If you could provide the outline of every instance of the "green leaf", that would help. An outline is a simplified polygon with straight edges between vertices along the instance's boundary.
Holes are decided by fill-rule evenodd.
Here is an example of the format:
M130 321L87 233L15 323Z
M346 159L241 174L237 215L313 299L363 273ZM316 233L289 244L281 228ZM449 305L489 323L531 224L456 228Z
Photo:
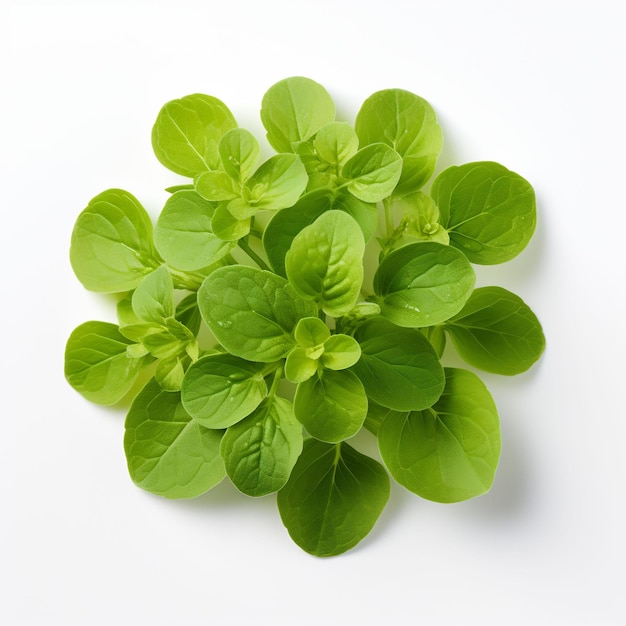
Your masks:
M296 235L285 258L285 267L288 279L298 293L307 300L314 300L329 315L338 317L348 312L355 304L359 296L363 279L363 266L362 262L365 245L361 230L353 218L341 211L332 210L324 213Z
M374 276L374 290L379 299L382 315L397 325L407 327L423 327L437 324L448 319L460 311L471 294L475 281L475 274L467 258L457 249L435 242L422 242L404 246L392 252L383 259Z
M117 302L116 309L117 316L120 328L121 327L138 324L142 322L141 321L132 309L132 296L135 291L129 291Z
M225 476L224 464L219 452L223 432L204 428L187 414L180 401L180 393L163 391L153 378L134 400L125 422L124 446L131 479L141 488L153 493L170 498L192 498L200 495L218 484Z
M432 175L442 146L442 134L434 111L428 102L415 94L401 89L387 89L375 93L364 102L356 118L355 129L362 147L373 143L384 142L402 156L402 172L394 194L403 195L420 189Z
M319 129L313 141L314 148L318 155L325 161L336 166L342 166L358 151L358 138L354 130L351 125L345 122L330 122Z
M442 358L446 344L446 337L443 325L436 325L434 326L426 327L419 329L422 333L429 341L440 359Z
M278 494L277 502L282 521L294 542L308 553L318 556L331 556L343 553L355 546L370 532L388 501L390 490L390 481L383 467L376 461L360 453L346 443L332 445L311 439L305 441L303 451L294 468L287 484Z
M117 326L108 322L90 321L80 325L71 334L66 345L64 371L68 383L88 400L97 404L110 405L117 403L129 392L139 374L151 361L150 357L138 358L130 358L127 354L127 348L133 343L121 335Z
M302 425L294 418L292 403L280 397L274 397L261 405L250 416L229 428L222 441L221 450L227 473L234 485L246 495L257 497L278 491L286 484L303 447Z
M441 395L445 382L443 369L434 348L422 334L412 329L401 328L381 318L374 318L363 323L357 330L355 336L361 348L361 358L351 370L357 374L364 386L367 395L380 405L400 411L425 409L433 405Z
M202 94L194 94L169 102L163 106L158 115L152 130L152 145L156 156L163 165L176 173L192 178L205 171L218 169L220 162L218 147L222 136L228 131L238 126L232 114L223 102L214 97Z
M197 302L197 293L193 292L182 299L176 307L175 314L176 319L189 329L193 335L197 335L200 329L202 319L199 310Z
M135 288L143 277L161 264L154 249L152 241L152 224L146 211L135 197L127 192L117 189L109 189L92 199L79 216L75 224L71 238L70 259L72 267L77 277L86 289L98 292L112 293L129 291Z
M209 267L227 255L234 246L218 238L213 232L211 221L215 210L214 205L206 201L195 191L183 190L174 193L167 201L157 220L154 234L157 250L169 266L184 271L194 271Z
M213 231L218 238L230 243L231 247L236 244L231 242L235 242L249 234L251 226L251 221L249 217L242 219L234 215L230 210L230 203L219 204L212 219L212 225ZM238 200L233 200L232 203L238 203Z
M260 153L260 147L255 137L248 131L241 128L236 128L227 132L220 141L219 148L220 157L225 171L236 181L243 183L254 172Z
M190 366L184 378L182 388L182 399L183 405L190 415L205 427L212 428L226 428L243 419L256 409L267 394L267 388L264 378L264 366L227 354L211 354L200 359Z
M285 376L291 382L297 384L309 379L316 373L320 365L318 359L309 356L310 350L296 346L288 355L285 362Z
M158 361L155 373L155 379L164 391L171 392L179 392L181 389L185 372L185 363L189 361L186 357L178 354L171 357L163 358Z
M450 335L457 351L470 364L486 371L507 375L514 375L526 371L539 359L545 348L545 338L539 321L530 308L516 295L500 287L484 287L475 290L461 311L445 323L444 328Z
M174 291L173 282L168 270L165 266L161 266L146 276L137 287L133 293L131 301L133 310L140 320L160 324L164 323L165 319L174 315Z
M448 168L439 174L433 183L431 194L441 213L441 224L448 230L451 245L463 251L471 262L479 264L496 264L510 260L524 249L534 233L536 222L535 194L531 185L519 175L494 162L477 162Z
M310 79L303 77L289 77L275 84L267 91L262 100L261 117L262 122L267 132L267 138L270 144L278 152L294 152L293 145L298 142L306 141L315 135L325 124L334 121L335 113L335 106L331 97L323 86Z
M347 179L347 188L354 196L363 201L375 203L391 195L398 182L402 169L402 157L385 143L374 143L359 150L344 166L342 172L343 177Z
M353 366L359 359L361 355L361 349L358 343L353 337L343 334L333 334L324 344L324 351L321 357L321 361L324 367L333 370L342 370Z
M196 191L200 196L208 201L213 202L227 201L239 197L240 193L231 177L226 172L220 171L208 171L200 174L195 178L194 185Z
M392 211L401 231L401 242L408 243L415 240L428 241L434 241L445 244L449 244L449 235L439 222L440 217L438 207L430 196L418 191L393 200Z
M350 438L358 432L363 424L367 411L367 398L362 383L354 373L348 370L333 371L329 369L321 371L298 385L294 399L294 408L296 416L311 436L322 441L334 443Z
M300 320L297 325L294 332L294 336L298 344L303 347L316 349L324 344L331 336L329 328L323 321L316 317L308 317Z
M299 319L317 315L315 304L302 300L285 279L270 272L243 266L231 266L216 269L204 282L198 293L198 302L203 318L219 342L230 352L245 359L263 362L272 362L285 357L295 344L292 333Z
M501 443L498 414L492 398L482 381L474 374L466 370L446 368L446 387L439 401L430 409L405 413L390 412L378 430L378 441L382 459L396 481L409 490L426 499L446 503L462 501L483 494L489 490L493 482L499 458Z
M297 155L291 154L278 154L264 162L247 181L245 185L248 202L258 209L278 210L292 206L306 189L308 177L304 166Z

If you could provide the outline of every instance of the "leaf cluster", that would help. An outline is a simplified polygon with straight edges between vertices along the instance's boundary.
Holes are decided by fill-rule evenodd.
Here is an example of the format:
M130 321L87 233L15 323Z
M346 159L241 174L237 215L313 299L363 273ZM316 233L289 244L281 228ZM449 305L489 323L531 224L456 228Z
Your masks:
M111 405L134 393L126 420L124 443L130 476L139 487L168 498L194 498L228 477L239 491L254 497L275 493L281 518L293 540L311 555L330 556L350 550L370 532L389 498L390 476L420 497L439 502L456 502L484 494L493 483L501 448L499 420L493 399L474 369L505 375L523 373L541 357L545 343L539 320L521 298L499 286L475 288L475 265L503 263L521 253L532 236L536 222L534 190L523 177L494 162L469 163L444 169L430 184L443 141L433 108L421 97L401 89L381 90L364 101L353 124L336 119L334 102L324 87L308 78L292 77L273 85L262 99L261 118L274 154L265 160L258 139L238 125L228 106L214 97L196 93L168 103L158 113L152 132L153 149L161 164L188 180L172 188L154 224L140 201L126 191L111 188L95 197L79 215L71 237L70 260L76 276L87 290L118 294L117 324L93 320L77 327L66 342L65 375L71 386L92 402ZM376 436L382 462L357 451L352 440L364 427ZM445 365L446 341L473 369L450 368ZM378 263L363 263L372 254Z

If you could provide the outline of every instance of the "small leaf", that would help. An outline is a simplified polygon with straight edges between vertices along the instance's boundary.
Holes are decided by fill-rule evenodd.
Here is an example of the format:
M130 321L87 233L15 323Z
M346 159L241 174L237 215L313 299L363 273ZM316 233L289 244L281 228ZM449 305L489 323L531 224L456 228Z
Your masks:
M112 405L121 400L132 387L139 374L151 361L150 357L132 358L127 355L127 349L133 342L121 335L117 326L108 322L90 321L80 325L71 334L66 344L64 372L68 383L88 400L97 404Z
M321 357L321 361L324 367L333 370L342 370L353 366L359 359L361 355L361 349L358 343L353 337L343 334L334 334L324 344L324 352Z
M307 348L295 347L288 355L285 362L285 376L291 382L297 384L309 379L316 373L319 367L319 361L315 358L309 357Z
M220 141L219 148L220 157L225 171L236 181L242 183L254 172L260 153L260 147L255 137L247 130L240 128L236 128L227 132Z
M306 170L299 157L293 154L278 154L265 161L246 182L247 198L248 202L259 209L274 210L280 210L294 205L306 188L308 180Z
M493 482L501 448L499 421L496 408L492 398L482 381L473 373L460 369L446 368L446 387L440 399L431 409L406 413L389 412L378 431L378 441L382 459L396 481L412 492L426 499L446 503L462 501L483 494L489 490Z
M156 156L164 166L177 173L192 178L205 171L218 169L220 162L218 148L220 140L227 131L236 128L237 124L232 114L223 102L214 97L202 94L194 94L169 102L163 106L158 115L152 130L152 144Z
M194 292L182 299L176 307L175 316L177 320L190 330L193 335L197 335L200 329L202 319L199 310L197 302L197 293Z
M212 224L213 231L218 238L227 242L235 242L249 234L251 226L250 217L241 219L233 215L229 208L229 204L220 204L217 208L213 217Z
M402 168L402 159L400 155L384 143L375 143L360 149L344 166L342 172L343 177L347 179L347 188L354 196L363 201L375 203L391 195L399 180Z
M335 166L342 166L358 151L358 138L354 130L351 125L345 122L330 122L322 127L317 133L313 142L314 149L323 160Z
M285 266L288 279L298 293L305 299L315 301L329 315L338 317L348 312L357 301L363 280L363 266L362 262L365 243L360 229L354 219L342 211L333 211L324 212L313 224L304 228L294 239L285 259Z
M176 353L176 355L168 358L163 358L158 361L155 373L155 379L164 391L171 392L179 392L182 386L185 370L185 362L189 362L187 358Z
M367 413L367 398L361 382L355 374L348 370L333 371L329 369L321 372L298 385L294 399L294 408L296 416L311 436L322 441L334 443L347 439L355 435L360 429Z
M382 315L397 325L414 328L435 325L448 319L459 312L471 294L475 281L475 274L467 258L459 251L449 246L434 242L423 242L404 246L392 252L383 259L374 276L374 291L380 298L378 302L381 308Z
M246 417L255 410L267 394L267 387L264 378L264 366L227 354L213 354L204 357L192 364L185 375L182 387L182 399L183 405L190 415L205 427L212 428L226 428Z
M346 443L333 445L310 439L305 441L303 451L294 468L287 484L278 494L277 502L282 521L295 543L308 553L318 556L331 556L340 554L354 547L370 532L388 501L390 490L390 481L383 467L376 461L360 453Z
M213 202L227 201L239 197L240 193L232 179L226 172L220 171L207 171L200 174L195 178L194 185L196 191L200 196L208 201Z
M153 493L170 498L193 498L211 489L225 477L224 465L219 452L223 432L205 428L191 418L185 411L180 401L180 393L165 392L153 378L136 397L126 418L124 444L130 476L139 487Z
M477 162L448 168L439 174L433 183L431 194L441 213L441 223L448 231L451 245L463 251L471 262L479 264L496 264L510 260L524 249L534 233L536 222L535 194L531 185L521 176L494 162Z
M152 224L146 211L133 195L118 189L109 189L92 199L79 216L74 227L71 240L70 259L72 267L77 277L86 289L98 292L112 293L129 291L135 288L143 277L161 264L152 243Z
M234 485L246 495L257 497L278 491L286 484L303 447L302 425L294 418L292 403L280 397L274 397L261 405L247 418L228 428L221 444L221 453L224 460L227 473Z
M335 116L335 106L331 97L323 86L310 79L303 77L291 77L274 84L265 94L262 101L261 120L267 132L267 138L271 146L278 152L294 152L293 147L296 143L310 139L321 128L326 124L333 121Z
M394 193L400 195L413 192L421 188L433 174L438 156L442 147L442 136L441 129L437 122L435 112L427 101L412 93L401 89L387 89L375 93L364 102L356 117L355 129L362 147L373 143L384 142L402 156L402 172Z
M457 351L468 363L486 371L507 375L514 375L528 370L540 357L545 347L545 338L539 321L530 308L516 295L500 287L484 287L475 290L461 311L442 326L450 335Z
M145 322L160 324L164 323L165 319L174 315L174 291L173 282L168 270L165 266L161 266L145 277L137 287L133 293L131 302L133 310L139 319Z
M298 344L305 348L315 348L322 345L331 335L329 329L323 321L316 317L308 317L300 320L297 325L294 332L294 336Z

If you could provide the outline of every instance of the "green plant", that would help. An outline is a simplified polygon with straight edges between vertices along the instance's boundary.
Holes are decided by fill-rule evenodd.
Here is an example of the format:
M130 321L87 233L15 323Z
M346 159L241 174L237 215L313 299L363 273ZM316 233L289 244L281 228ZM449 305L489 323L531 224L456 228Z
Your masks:
M499 418L493 400L476 373L442 365L447 337L469 365L508 376L527 370L543 353L544 337L538 319L519 297L500 287L475 288L474 264L499 264L521 253L536 228L534 189L522 177L491 161L446 168L433 180L429 195L421 190L433 175L443 138L432 107L419 96L397 88L377 92L364 102L353 125L335 119L335 103L321 84L297 76L276 83L263 97L261 118L276 154L261 162L261 145L217 98L196 94L167 103L159 113L151 135L155 154L166 167L193 181L174 187L154 225L139 201L126 191L111 189L95 197L78 217L72 236L70 258L75 274L88 290L119 294L118 324L90 321L76 328L67 342L64 371L70 384L92 402L113 405L143 384L127 412L124 443L131 478L139 487L169 498L191 498L204 493L227 476L242 493L257 497L276 492L280 515L293 540L307 552L320 556L337 555L355 546L372 528L390 496L389 474L408 490L436 502L458 502L487 492L493 481L500 452ZM347 442L364 426L377 437L383 465Z

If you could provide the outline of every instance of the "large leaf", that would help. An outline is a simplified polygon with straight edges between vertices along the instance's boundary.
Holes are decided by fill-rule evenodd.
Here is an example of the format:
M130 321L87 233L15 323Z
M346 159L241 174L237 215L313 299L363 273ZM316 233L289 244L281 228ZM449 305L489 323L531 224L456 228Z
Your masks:
M361 147L375 143L382 142L393 148L402 158L402 172L395 193L401 195L415 191L422 187L433 174L436 162L442 147L442 134L434 111L428 102L415 94L401 89L388 89L374 93L363 104L356 118L355 127Z
M378 318L367 321L357 329L355 336L361 347L361 358L352 369L359 377L363 384L367 395L380 405L401 411L425 409L433 405L441 395L445 382L443 370L436 352L428 340L420 333L412 329L401 328L383 319Z
M152 240L153 227L149 216L137 199L128 192L117 189L108 189L92 199L79 216L74 227L71 240L70 259L72 267L77 277L87 290L111 293L128 291L134 289L144 276L160 265Z
M484 287L475 290L461 311L444 325L445 330L449 333L458 352L467 362L481 369L498 374L513 375L526 371L539 359L545 347L545 339L539 320L525 302L516 295L500 287Z
M392 252L383 259L374 276L374 289L383 315L397 325L416 328L434 325L446 320L459 312L471 294L475 281L475 274L466 256L456 249L436 242L421 242L404 246Z
M219 452L223 431L204 428L187 414L180 401L180 393L164 391L153 378L136 397L126 418L124 444L130 476L137 485L150 492L170 498L193 498L209 490L225 477L225 468Z
M165 104L160 111L152 130L152 143L155 154L162 164L173 171L184 176L193 177L205 171L218 169L220 163L219 150L219 142L224 134L237 126L235 119L224 103L214 97L202 94L192 94Z
M335 116L335 106L331 97L323 86L308 78L302 77L291 77L282 80L274 85L267 91L262 100L261 117L262 122L267 132L268 141L277 152L294 152L294 144L310 139L321 128L326 124L333 121Z
M389 478L380 463L360 453L346 443L333 445L310 439L305 441L303 451L292 472L288 483L278 494L277 502L282 521L295 543L308 553L318 556L331 556L343 553L355 546L370 532L388 501L390 490Z
M482 381L474 374L466 370L446 368L446 386L440 400L430 409L405 413L390 412L384 419L378 431L378 441L382 459L396 481L409 490L427 499L439 502L457 502L480 495L489 490L493 482L501 448L501 443L498 414L492 398Z
M245 494L257 497L278 491L285 485L302 450L303 442L302 426L295 418L291 402L279 397L274 397L265 402L248 417L227 430L221 445L221 453L224 459L227 473L235 486Z
M183 405L190 415L205 427L214 428L226 428L246 417L255 410L267 394L267 387L264 378L264 365L252 362L227 354L211 354L203 357L190 366L184 377L182 388L182 399Z
M431 194L439 208L442 226L448 230L451 244L464 252L471 262L479 264L496 264L510 260L524 249L534 233L536 222L535 194L531 185L525 179L501 165L493 162L477 162L448 168L439 174L433 183Z
M319 216L313 224L303 229L294 239L285 259L285 266L288 279L299 294L305 299L315 301L329 315L338 317L348 312L354 305L359 296L363 279L363 265L364 241L361 230L353 218L341 211L328 211Z
M292 333L299 319L317 315L317 307L312 303L302 299L285 279L270 272L243 266L230 266L217 269L206 278L198 293L198 303L203 318L219 342L232 354L251 361L272 362L285 357L295 344Z
M107 322L91 321L80 325L72 332L66 344L64 372L69 384L91 402L106 405L112 405L122 399L131 388L141 370L150 363L151 357L132 358L127 355L127 349L132 342L123 336L116 325Z

